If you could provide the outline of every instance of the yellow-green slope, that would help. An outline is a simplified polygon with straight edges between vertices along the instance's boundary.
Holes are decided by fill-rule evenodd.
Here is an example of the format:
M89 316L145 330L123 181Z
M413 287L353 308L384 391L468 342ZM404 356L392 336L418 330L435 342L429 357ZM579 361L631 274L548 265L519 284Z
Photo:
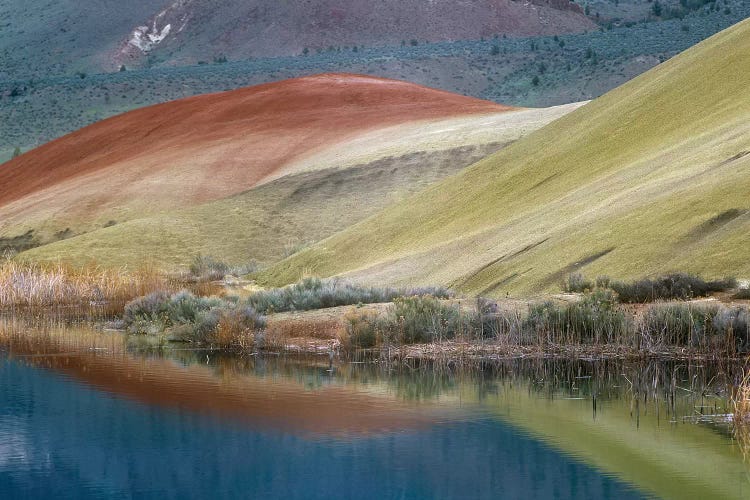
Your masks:
M453 174L511 142L577 108L579 103L551 108L520 110L494 114L415 122L375 130L329 148L318 151L289 166L279 178L238 195L193 207L125 221L26 251L19 257L35 261L64 260L74 264L83 264L92 260L104 266L136 266L149 262L165 269L183 268L198 253L211 255L234 264L242 264L254 259L263 265L276 262L295 249L327 237Z
M526 294L557 288L562 276L573 271L630 278L677 269L711 275L750 276L750 95L750 20L745 20L451 178L276 265L260 277L264 282L277 284L294 281L306 272L321 275L346 274L366 281L385 283L438 283L452 285L467 292L500 295L508 291Z

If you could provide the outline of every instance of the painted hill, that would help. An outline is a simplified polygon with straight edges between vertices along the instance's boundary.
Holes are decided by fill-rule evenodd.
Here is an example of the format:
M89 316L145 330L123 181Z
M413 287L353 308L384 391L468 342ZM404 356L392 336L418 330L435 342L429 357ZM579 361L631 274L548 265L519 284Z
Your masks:
M245 192L215 201L102 227L27 251L21 257L36 260L65 260L79 265L94 259L98 264L137 266L148 260L164 269L184 268L199 252L236 264L243 264L252 260L268 265L305 246L329 236L457 172L480 159L576 108L579 103L554 108L521 110L411 122L376 129L310 154L288 164L276 173L279 177Z
M121 222L165 210L185 208L240 193L289 171L289 164L370 131L394 125L461 116L481 115L509 111L508 107L403 82L353 75L329 74L250 87L230 92L193 97L137 110L95 124L48 143L3 165L0 169L0 236L14 236L33 229L39 237L48 239L59 233L79 233L102 227L112 221Z
M622 279L674 270L690 271L710 276L749 276L750 216L750 57L750 20L743 21L453 177L279 264L262 275L263 281L278 284L297 280L304 272L325 276L343 273L370 282L447 284L468 292L497 296L508 292L528 294L557 288L566 274L577 271L593 276L605 274Z

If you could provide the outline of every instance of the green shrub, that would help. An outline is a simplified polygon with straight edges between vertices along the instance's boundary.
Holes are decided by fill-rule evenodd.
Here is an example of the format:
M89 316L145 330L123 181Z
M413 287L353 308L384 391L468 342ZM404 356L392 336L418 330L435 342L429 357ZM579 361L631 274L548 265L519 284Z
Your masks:
M476 301L475 310L469 317L470 333L476 338L481 340L499 337L501 335L515 333L518 329L517 327L520 323L520 319L517 314L504 312L499 309L498 304L485 298L477 297Z
M468 331L469 325L464 322L457 306L447 305L432 296L425 295L421 296L401 297L394 300L394 304L389 314L390 331L391 337L398 342L406 344L423 343L452 339L460 332Z
M644 279L629 283L613 281L608 286L618 294L619 301L627 303L643 303L661 300L684 300L708 295L713 292L724 291L736 287L736 280L730 278L716 281L705 281L699 277L683 273L676 273L653 279Z
M345 315L344 320L345 325L344 329L345 337L341 339L348 348L359 349L364 349L376 347L381 340L382 333L388 328L385 320L375 311L363 311L353 310Z
M365 287L337 279L323 280L316 278L307 278L298 283L282 288L258 292L251 295L245 302L261 313L313 310L347 305L381 303L389 302L400 296L412 296L431 295L443 298L452 297L452 292L444 288L432 287L404 289Z
M586 296L583 300L571 304L559 305L549 301L531 306L528 315L523 324L524 338L527 342L531 340L564 343L615 342L621 339L627 334L628 324L624 313L617 305L616 298L612 292L607 290L600 290Z
M162 292L158 292L133 300L124 307L123 322L128 332L138 334L157 334L164 333L174 340L204 343L220 343L227 346L230 334L238 335L265 327L265 318L249 306L240 304L234 299L222 299L214 297L198 297L188 292L184 291L172 295Z
M714 332L712 320L718 311L718 306L704 307L688 304L659 304L650 307L645 311L641 324L641 334L648 345L663 345L686 346L699 345L707 340Z
M194 258L189 268L191 276L198 280L209 281L214 281L223 279L230 269L229 265L210 256L205 256L198 254Z
M728 340L733 340L737 349L741 351L747 351L750 346L750 312L747 308L741 307L721 307L713 317L712 323L715 333Z
M583 275L579 273L575 273L568 276L563 283L563 290L567 293L581 293L593 290L594 286L592 282L586 279Z

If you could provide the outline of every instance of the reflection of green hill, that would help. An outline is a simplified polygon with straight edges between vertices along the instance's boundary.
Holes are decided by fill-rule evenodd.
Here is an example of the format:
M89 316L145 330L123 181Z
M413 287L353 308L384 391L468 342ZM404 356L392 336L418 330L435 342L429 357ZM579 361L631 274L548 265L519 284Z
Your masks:
M750 21L744 21L626 84L453 177L277 265L264 275L265 282L279 284L296 281L304 271L324 276L346 273L365 281L383 283L430 283L451 285L465 291L496 296L510 291L528 294L557 288L564 275L579 269L588 274L630 278L677 269L714 276L750 274L747 252L750 230L750 174Z
M747 498L750 491L747 467L738 448L730 445L727 438L706 427L680 421L671 424L663 407L659 418L654 411L656 406L649 402L648 412L642 407L638 427L635 414L631 415L631 401L627 399L600 402L597 414L593 417L591 400L543 399L523 386L504 385L497 399L486 399L483 406L492 408L500 418L565 452L577 457L607 473L662 498L684 499L727 498Z

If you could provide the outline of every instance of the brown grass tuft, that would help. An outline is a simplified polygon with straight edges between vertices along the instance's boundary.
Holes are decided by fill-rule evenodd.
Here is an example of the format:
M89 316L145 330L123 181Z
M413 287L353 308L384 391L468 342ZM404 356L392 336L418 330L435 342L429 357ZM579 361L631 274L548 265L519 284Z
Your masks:
M131 273L123 269L107 269L92 265L76 268L61 263L55 264L30 264L7 260L0 263L0 309L16 307L38 307L88 305L94 305L108 303L124 303L136 297L146 295L156 290L171 290L176 286L165 276L153 267L144 267Z

